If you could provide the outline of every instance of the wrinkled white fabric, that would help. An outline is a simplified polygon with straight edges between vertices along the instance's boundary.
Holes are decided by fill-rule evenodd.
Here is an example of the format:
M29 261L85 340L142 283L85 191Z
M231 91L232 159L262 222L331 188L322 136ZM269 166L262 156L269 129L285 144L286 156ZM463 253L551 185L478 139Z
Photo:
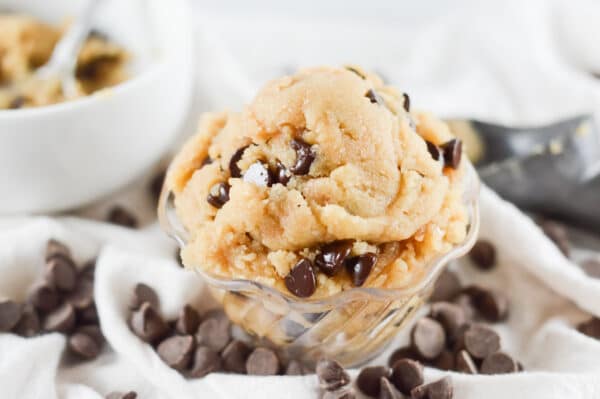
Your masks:
M414 108L429 109L442 116L466 116L512 123L540 123L586 111L600 112L600 83L588 72L600 71L599 4L581 1L508 1L498 3L466 1L472 8L458 7L448 15L399 23L384 18L382 24L368 18L363 21L347 18L327 19L247 17L207 13L197 6L198 109L236 108L265 80L296 66L354 62L380 71L393 83L410 93ZM66 341L58 333L27 339L0 333L0 399L99 399L111 391L137 391L140 399L231 398L316 398L316 377L251 377L216 373L202 379L186 380L162 363L152 348L138 340L126 326L127 304L132 287L138 282L146 282L159 292L163 314L172 318L183 304L190 303L201 309L212 306L199 277L178 267L173 257L175 245L154 223L136 231L73 217L18 217L0 219L0 296L21 300L42 270L44 245L50 237L69 243L79 264L98 256L95 295L103 331L109 343L100 357L92 362L76 364L60 362ZM593 314L600 316L600 281L584 275L578 266L565 258L528 217L486 188L481 194L482 236L493 241L499 252L498 266L487 274L476 270L466 259L451 265L466 283L476 282L505 291L511 300L509 321L494 326L501 335L503 348L524 363L527 372L500 376L474 376L452 373L456 399L504 398L577 399L600 398L600 342L578 333L573 326ZM77 213L82 217L103 217L109 204L121 203L145 218L152 213L143 180L112 198ZM383 364L392 349L407 342L406 331L373 364ZM429 381L447 373L427 368L426 376Z

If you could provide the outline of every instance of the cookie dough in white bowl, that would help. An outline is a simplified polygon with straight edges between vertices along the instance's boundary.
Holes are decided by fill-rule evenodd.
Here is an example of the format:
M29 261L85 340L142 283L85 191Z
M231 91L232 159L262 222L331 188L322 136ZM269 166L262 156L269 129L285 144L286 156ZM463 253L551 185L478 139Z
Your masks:
M161 157L175 138L184 121L191 101L193 86L192 25L188 2L184 0L133 0L129 1L105 0L98 9L93 27L128 52L127 79L120 84L74 100L35 108L0 110L0 184L2 191L0 198L0 214L33 213L65 210L83 205L108 194L132 181L139 176ZM0 0L0 12L14 12L31 16L54 25L59 25L69 18L75 17L85 1L67 0Z

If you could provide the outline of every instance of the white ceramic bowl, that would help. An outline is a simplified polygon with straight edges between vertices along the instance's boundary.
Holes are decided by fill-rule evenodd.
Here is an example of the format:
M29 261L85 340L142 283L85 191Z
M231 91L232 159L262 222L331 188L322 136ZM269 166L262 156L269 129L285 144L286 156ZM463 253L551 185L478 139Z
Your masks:
M131 79L113 88L78 100L45 107L14 110L0 110L0 214L58 211L76 207L108 194L139 176L158 160L174 139L184 120L191 101L193 85L192 27L190 7L187 0L106 0L98 11L96 27L128 49L132 56ZM14 10L31 14L46 21L59 23L66 17L75 15L84 2L77 0L0 0L0 10Z

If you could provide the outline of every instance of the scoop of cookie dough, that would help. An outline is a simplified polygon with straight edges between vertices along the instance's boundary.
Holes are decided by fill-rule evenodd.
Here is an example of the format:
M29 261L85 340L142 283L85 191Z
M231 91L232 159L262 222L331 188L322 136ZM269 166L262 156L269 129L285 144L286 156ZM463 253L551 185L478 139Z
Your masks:
M202 116L197 134L186 143L172 163L167 180L175 195L176 212L189 234L189 241L182 251L182 260L187 267L198 268L221 278L249 279L277 288L290 295L313 298L326 296L358 286L389 288L405 286L420 276L428 262L464 240L467 222L466 212L462 202L464 167L460 161L462 149L445 124L427 113L411 112L408 96L384 85L381 79L356 68L334 68L322 67L304 70L268 83L241 113L215 113Z

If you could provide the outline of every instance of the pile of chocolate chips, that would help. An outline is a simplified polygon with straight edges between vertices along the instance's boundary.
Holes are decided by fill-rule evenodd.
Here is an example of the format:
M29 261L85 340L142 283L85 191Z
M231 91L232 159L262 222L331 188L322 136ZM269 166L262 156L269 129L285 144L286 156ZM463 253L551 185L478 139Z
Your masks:
M176 320L168 321L164 320L160 313L160 303L156 292L146 284L140 283L135 286L130 306L132 312L129 319L129 327L139 338L153 346L162 360L169 366L189 378L200 378L212 372L225 372L254 375L301 375L310 371L298 362L293 360L284 365L276 352L267 347L255 347L247 342L234 337L231 323L222 310L214 310L202 315L190 305L185 305L180 311Z
M93 286L95 265L94 261L88 262L81 270L77 269L67 246L55 240L50 240L47 245L45 259L46 264L43 279L34 285L25 304L19 303L9 300L0 300L0 332L12 332L27 338L45 333L58 332L68 336L68 346L69 352L82 359L92 359L98 356L104 344L104 338L100 329L93 294Z

